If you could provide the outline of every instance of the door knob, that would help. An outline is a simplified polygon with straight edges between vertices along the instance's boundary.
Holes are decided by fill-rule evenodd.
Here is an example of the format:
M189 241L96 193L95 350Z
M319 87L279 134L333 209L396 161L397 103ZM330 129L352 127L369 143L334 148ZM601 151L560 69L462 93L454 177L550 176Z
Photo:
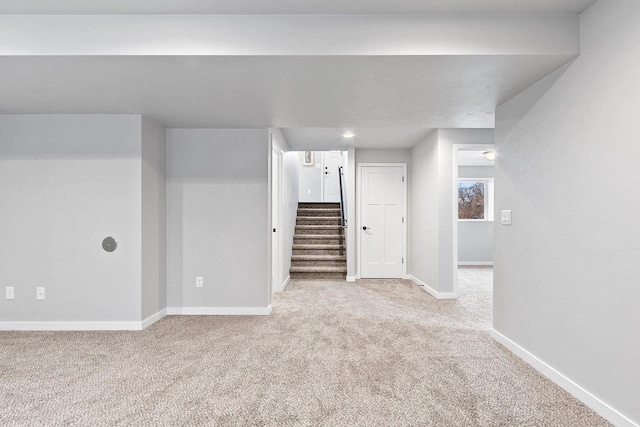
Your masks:
M362 228L364 231L369 230L370 230L372 229L366 226L363 226Z

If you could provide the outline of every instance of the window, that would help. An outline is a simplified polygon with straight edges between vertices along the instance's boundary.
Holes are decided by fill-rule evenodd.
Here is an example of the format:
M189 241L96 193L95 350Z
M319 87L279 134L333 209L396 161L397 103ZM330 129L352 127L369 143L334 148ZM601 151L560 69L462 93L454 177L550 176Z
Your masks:
M458 182L458 220L464 220L487 221L493 221L493 179L460 179Z

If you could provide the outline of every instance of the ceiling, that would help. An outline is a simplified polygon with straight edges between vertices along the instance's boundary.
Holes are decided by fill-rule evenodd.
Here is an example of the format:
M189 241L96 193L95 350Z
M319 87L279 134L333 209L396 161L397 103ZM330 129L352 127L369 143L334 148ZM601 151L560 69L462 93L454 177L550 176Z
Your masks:
M90 113L145 114L168 127L215 128L315 127L435 128L494 128L494 111L497 106L572 59L563 55L532 55L470 56L347 56L250 56L167 57L163 56L75 56L63 57L29 56L0 57L0 113L10 114L39 113Z
M317 151L336 150L344 150L349 147L376 149L383 149L391 147L399 149L411 148L424 139L433 129L411 128L346 128L288 128L283 130L291 149L297 151L313 150ZM344 132L350 132L354 134L354 138L343 138Z
M198 0L161 1L153 0L0 0L0 14L538 14L581 13L593 4L596 0L348 0Z
M483 155L483 151L466 151L460 150L458 153L458 166L494 166L494 161L486 159Z

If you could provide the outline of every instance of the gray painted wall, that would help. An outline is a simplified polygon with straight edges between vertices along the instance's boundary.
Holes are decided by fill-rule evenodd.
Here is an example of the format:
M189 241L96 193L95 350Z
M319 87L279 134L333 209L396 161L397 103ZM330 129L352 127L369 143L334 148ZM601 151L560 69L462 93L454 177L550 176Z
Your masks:
M304 152L297 152L298 157L298 161L300 165L299 174L299 202L322 202L322 180L323 178L321 166L322 158L322 152L317 151L313 153L314 166L306 166L302 165ZM311 194L307 194L310 189Z
M132 115L0 115L0 212L0 233L3 243L0 247L0 321L141 321L141 291L141 117ZM100 244L105 236L113 236L119 243L118 251L111 253L104 252ZM4 300L4 286L15 286L15 300ZM36 286L46 287L46 300L35 300Z
M640 105L640 87L637 83L640 72L640 3L633 0L601 0L582 15L583 54L571 64L501 106L497 112L496 213L505 208L513 210L513 226L495 225L494 328L640 425L640 338L640 228L638 224L640 176L640 142L638 120Z
M269 200L268 159L271 151L267 130L204 130L168 129L167 134L168 181L168 224L169 232L168 295L170 307L266 307L270 304L269 283ZM195 288L195 279L198 275L204 277L204 288Z
M458 221L458 264L487 263L493 263L493 221ZM494 167L480 166L461 166L457 169L459 178L494 178Z
M430 133L425 140L417 144L411 151L411 171L410 175L412 206L410 218L412 247L410 262L410 274L436 290L439 282L439 244L438 240L439 214L438 206L439 188L438 172L439 168L438 149L438 130Z
M142 320L166 308L167 236L167 231L166 142L166 132L165 127L143 116L142 121L141 149L142 155Z

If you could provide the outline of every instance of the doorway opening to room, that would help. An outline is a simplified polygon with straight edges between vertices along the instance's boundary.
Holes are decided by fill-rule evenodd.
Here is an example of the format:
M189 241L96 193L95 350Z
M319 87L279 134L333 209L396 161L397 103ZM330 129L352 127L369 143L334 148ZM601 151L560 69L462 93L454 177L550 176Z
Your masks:
M479 145L458 145L454 146L454 232L454 276L454 293L459 296L463 296L467 291L471 291L470 286L486 288L487 294L490 294L493 286L493 235L495 214L494 209L495 188L494 184L495 156L495 145Z

